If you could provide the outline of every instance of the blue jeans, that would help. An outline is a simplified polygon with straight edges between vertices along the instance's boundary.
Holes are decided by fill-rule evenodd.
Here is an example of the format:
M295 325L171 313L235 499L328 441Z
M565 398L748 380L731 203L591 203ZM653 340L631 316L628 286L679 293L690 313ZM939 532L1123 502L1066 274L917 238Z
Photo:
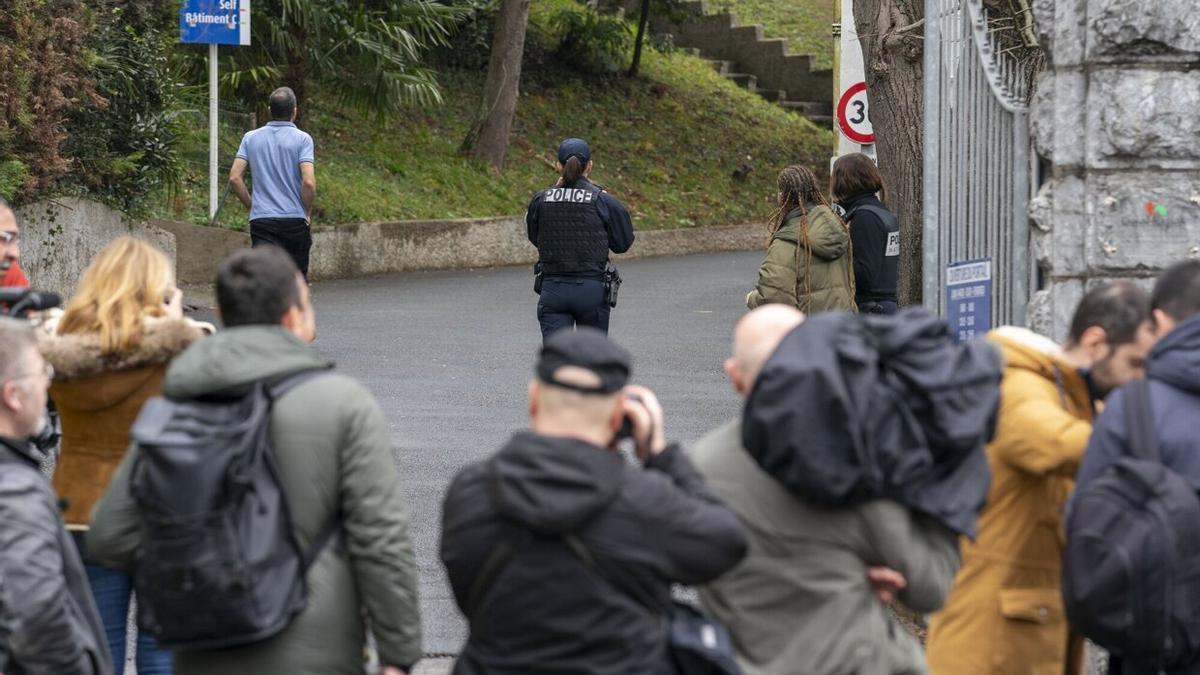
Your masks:
M125 672L127 633L127 618L132 594L132 578L127 573L87 563L85 567L92 593L98 608L114 663L114 672L119 674ZM136 668L138 675L172 675L171 652L160 649L149 634L139 631L136 643Z

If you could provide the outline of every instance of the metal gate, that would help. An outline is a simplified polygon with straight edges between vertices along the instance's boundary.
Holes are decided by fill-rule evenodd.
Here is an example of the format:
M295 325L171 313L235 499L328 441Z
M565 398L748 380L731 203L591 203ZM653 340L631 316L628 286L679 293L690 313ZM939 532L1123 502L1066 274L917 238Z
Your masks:
M926 0L925 46L923 270L923 296L925 305L942 313L946 312L945 281L947 265L990 257L993 285L991 325L1025 324L1031 274L1028 207L1031 181L1028 106L1034 80L1029 62L1016 58L1010 50L1000 47L1000 31L1013 29L1013 19L992 20L980 0Z

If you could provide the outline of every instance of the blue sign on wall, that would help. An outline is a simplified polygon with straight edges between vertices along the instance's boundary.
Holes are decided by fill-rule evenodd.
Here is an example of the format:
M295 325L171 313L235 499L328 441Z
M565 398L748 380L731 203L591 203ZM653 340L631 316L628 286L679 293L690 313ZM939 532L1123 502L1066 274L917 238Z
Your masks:
M990 258L951 264L946 270L947 319L958 340L964 341L983 336L991 327L991 314L992 280Z
M231 45L250 45L250 0L184 0L180 13L180 40L184 43Z

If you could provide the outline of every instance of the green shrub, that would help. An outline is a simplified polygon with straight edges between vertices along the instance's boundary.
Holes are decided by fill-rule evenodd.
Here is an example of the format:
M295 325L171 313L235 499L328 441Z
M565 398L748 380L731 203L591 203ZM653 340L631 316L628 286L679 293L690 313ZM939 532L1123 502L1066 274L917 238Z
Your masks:
M562 63L583 70L598 73L614 73L623 70L628 64L633 43L633 34L629 23L617 17L602 15L589 7L563 7L554 17L553 24L561 36L556 53Z
M12 159L0 162L0 197L8 201L13 201L18 192L24 184L28 173L26 166L19 160Z

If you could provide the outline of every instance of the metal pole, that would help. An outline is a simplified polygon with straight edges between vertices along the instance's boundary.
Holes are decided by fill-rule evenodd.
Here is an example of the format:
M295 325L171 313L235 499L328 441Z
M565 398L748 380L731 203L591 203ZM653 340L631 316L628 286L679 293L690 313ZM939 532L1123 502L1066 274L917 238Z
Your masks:
M941 264L938 253L938 212L939 150L940 76L940 10L938 0L925 0L924 86L923 179L922 249L923 281L922 297L924 306L942 314L940 293L942 277Z
M218 44L209 44L209 136L209 176L210 180L209 199L209 219L215 218L219 205L218 174Z

